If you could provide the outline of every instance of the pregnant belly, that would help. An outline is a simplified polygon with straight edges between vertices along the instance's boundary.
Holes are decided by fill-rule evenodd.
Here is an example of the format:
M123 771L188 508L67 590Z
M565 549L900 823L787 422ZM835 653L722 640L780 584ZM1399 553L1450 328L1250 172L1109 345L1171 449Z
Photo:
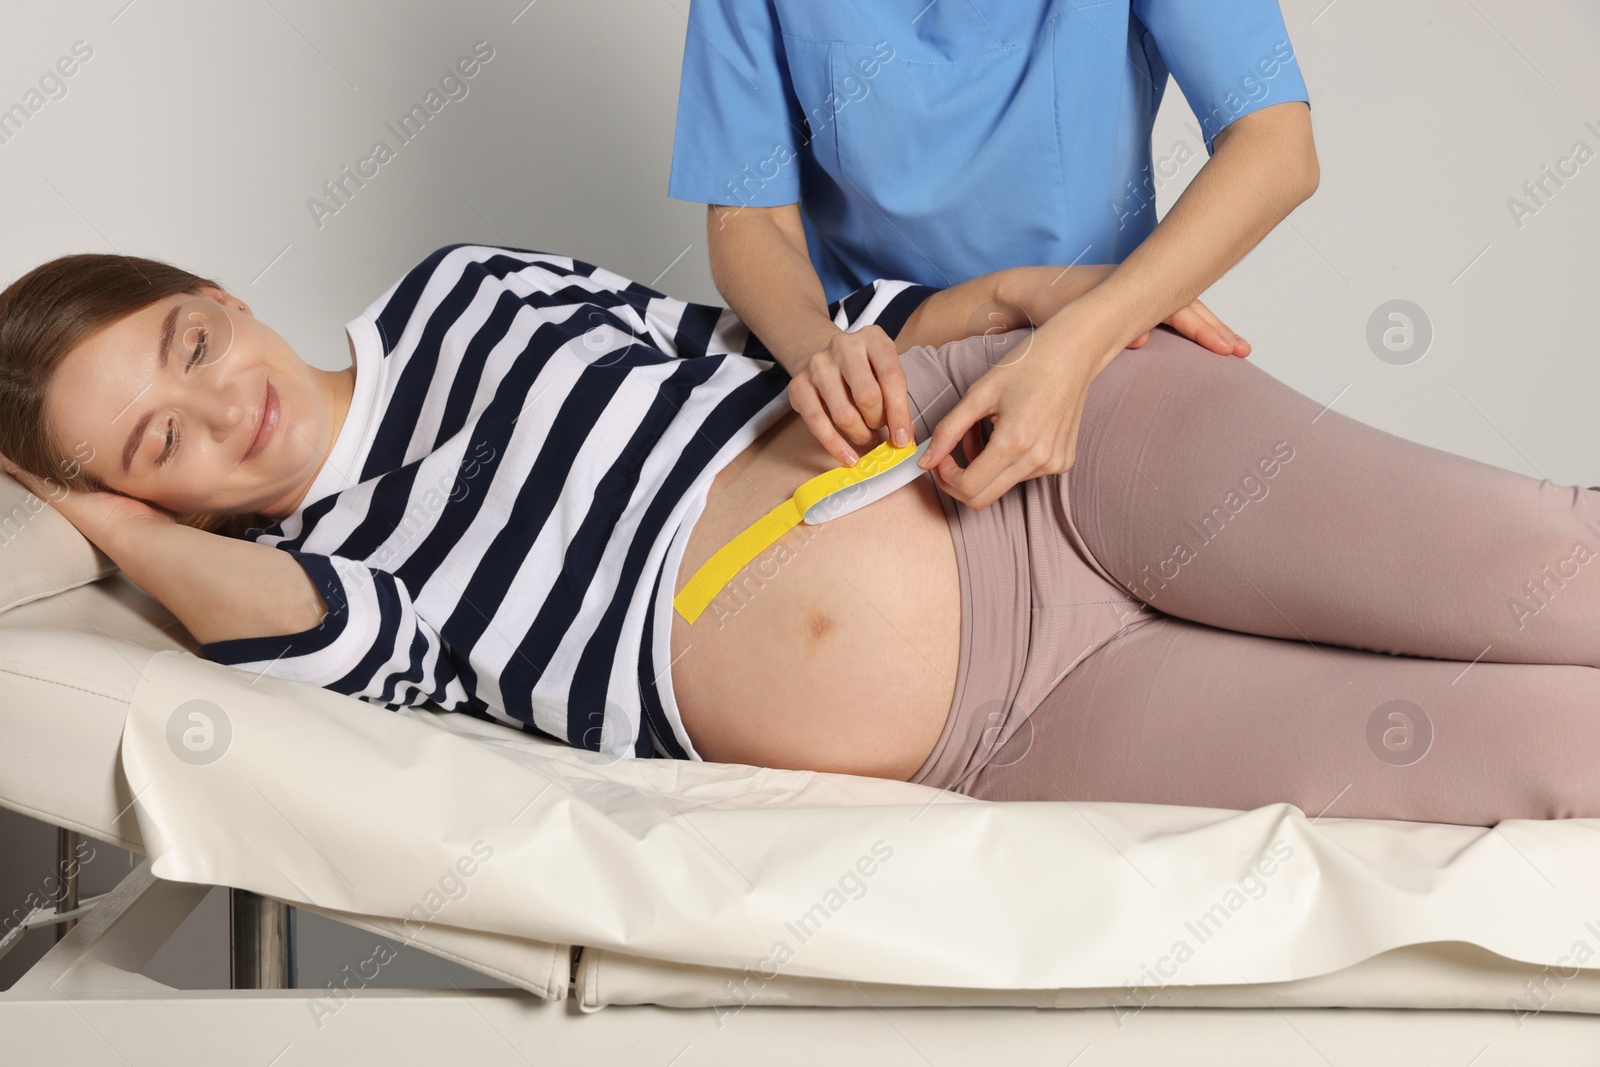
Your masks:
M960 588L954 548L932 476L923 476L858 511L814 527L800 523L747 563L692 626L674 611L671 624L672 684L684 726L698 753L706 760L908 779L920 767L937 741L952 704L960 641ZM790 411L714 478L704 510L692 528L673 588L675 594L716 550L815 475L838 466L797 415Z

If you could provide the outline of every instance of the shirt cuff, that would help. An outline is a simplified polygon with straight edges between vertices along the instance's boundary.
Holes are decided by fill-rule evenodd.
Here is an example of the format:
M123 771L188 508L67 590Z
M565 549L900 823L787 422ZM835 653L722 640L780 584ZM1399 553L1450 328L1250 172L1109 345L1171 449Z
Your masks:
M329 557L280 548L295 558L315 584L329 607L322 620L312 627L291 634L236 638L201 644L198 652L203 658L226 665L234 665L310 655L329 647L342 633L349 616L344 588Z
M673 169L669 174L668 197L700 203L750 207L775 207L800 202L799 176L790 172L768 180L755 177L743 179L711 176ZM791 166L788 171L792 172L797 169Z

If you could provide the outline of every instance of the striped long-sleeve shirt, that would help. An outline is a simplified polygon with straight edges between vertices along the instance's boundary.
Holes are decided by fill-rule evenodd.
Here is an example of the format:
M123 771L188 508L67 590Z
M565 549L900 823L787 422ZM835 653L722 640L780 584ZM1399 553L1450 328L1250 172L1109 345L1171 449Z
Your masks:
M394 709L422 704L474 714L617 757L662 756L697 759L670 691L670 619L673 576L715 474L789 409L787 373L729 309L675 300L589 263L535 251L459 243L432 252L347 326L357 366L352 405L322 467L295 513L249 537L291 553L330 606L320 624L298 633L222 640L200 646L206 659L322 686ZM902 281L877 281L829 306L835 323L848 330L875 322L893 336L932 289Z

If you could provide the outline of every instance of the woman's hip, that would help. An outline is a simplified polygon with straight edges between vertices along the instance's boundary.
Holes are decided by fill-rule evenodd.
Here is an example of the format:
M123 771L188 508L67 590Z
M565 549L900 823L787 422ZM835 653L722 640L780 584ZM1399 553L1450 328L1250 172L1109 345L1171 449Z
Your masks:
M1065 501L1069 473L1021 482L984 509L974 509L939 490L956 555L961 595L961 640L954 699L941 737L911 781L960 791L1013 735L1026 727L1027 718L1066 673L1088 655L1151 612L1100 572L1077 536ZM977 336L941 347L913 349L902 358L918 440L925 438L974 382L1028 332L1014 331L1008 334Z

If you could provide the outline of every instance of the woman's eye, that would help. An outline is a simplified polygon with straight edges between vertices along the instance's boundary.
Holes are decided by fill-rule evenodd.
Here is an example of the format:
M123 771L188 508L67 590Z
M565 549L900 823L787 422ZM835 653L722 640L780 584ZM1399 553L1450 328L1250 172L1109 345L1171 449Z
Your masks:
M175 428L175 424L169 424L166 440L166 446L158 456L155 463L158 468L166 463L174 451Z
M200 328L199 335L194 352L188 362L189 367L197 365L203 358L205 353L207 341L207 335L204 328Z

